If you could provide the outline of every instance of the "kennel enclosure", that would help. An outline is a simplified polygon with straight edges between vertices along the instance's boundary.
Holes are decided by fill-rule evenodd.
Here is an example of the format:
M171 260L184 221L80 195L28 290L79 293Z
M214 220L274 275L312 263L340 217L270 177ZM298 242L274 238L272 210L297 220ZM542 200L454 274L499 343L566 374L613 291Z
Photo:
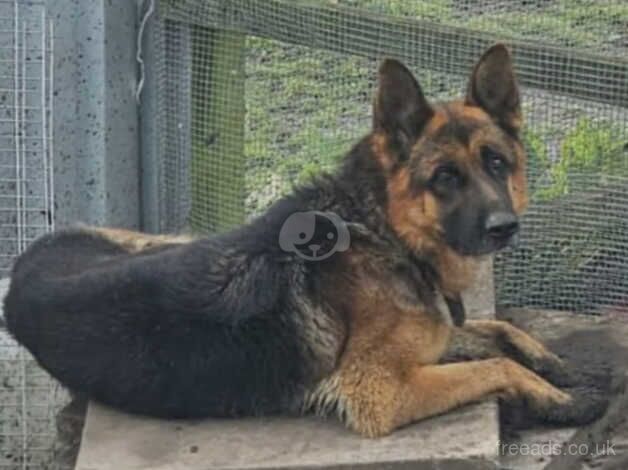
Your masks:
M530 202L519 247L496 256L495 280L498 305L561 310L585 314L628 315L628 6L624 0L149 0L88 4L69 0L0 0L0 270L5 278L14 259L34 238L54 228L78 221L166 232L189 230L205 233L221 232L258 214L293 186L334 167L354 142L370 129L371 100L379 60L391 56L403 60L418 77L427 97L440 100L463 93L470 68L485 47L499 40L511 45L523 91L526 126L523 136L529 155ZM55 412L66 398L0 328L0 470L54 468Z

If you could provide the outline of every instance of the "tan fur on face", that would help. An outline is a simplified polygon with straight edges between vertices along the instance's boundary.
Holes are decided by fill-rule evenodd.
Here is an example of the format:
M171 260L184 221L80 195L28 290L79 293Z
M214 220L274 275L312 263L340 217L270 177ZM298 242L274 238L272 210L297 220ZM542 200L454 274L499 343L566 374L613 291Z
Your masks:
M456 294L470 286L478 261L475 257L459 255L445 243L439 221L439 201L428 191L413 195L410 186L410 173L406 166L394 169L385 134L375 134L372 147L379 161L387 176L388 214L389 221L398 236L416 251L431 257L443 283L441 287L444 294L449 295ZM423 145L440 131L453 119L475 123L477 129L471 134L467 147L454 139L450 142L438 143L440 151L452 158L463 168L467 168L471 171L481 171L483 164L480 156L482 146L489 145L510 158L515 171L508 178L508 188L515 212L519 214L524 210L527 204L525 169L525 153L523 147L493 123L490 117L479 107L468 105L461 101L454 101L435 108L433 116L427 124L422 135L413 146L412 155L420 151ZM436 166L438 162L428 154L413 158L423 158L423 171L429 171L430 166Z
M495 126L488 115L480 108L465 104L461 101L449 103L448 107L463 117L475 119L488 125L483 130L474 134L470 147L471 155L479 155L479 147L484 143L489 142L505 154L514 153L514 172L509 176L508 183L508 187L514 211L520 215L524 211L528 204L526 171L527 157L525 150L520 142L505 136L504 132ZM517 121L513 122L513 126L519 130L522 124L520 116Z
M471 118L486 122L487 126L474 134L470 146L470 155L477 157L480 153L480 147L484 144L489 143L494 147L505 155L514 154L514 172L508 177L508 188L514 211L518 214L522 214L528 204L526 171L527 157L525 150L519 142L506 136L505 133L492 124L489 116L481 109L473 106L465 105L461 102L457 102L452 106L467 118ZM522 122L518 122L519 127Z
M445 125L449 120L448 115L440 108L435 109L432 117L428 123L424 132L424 135L432 135Z
M402 168L389 177L387 186L388 200L387 214L391 225L397 234L409 247L432 258L442 281L441 289L445 295L451 295L459 293L470 285L473 279L473 275L477 268L478 260L472 257L460 256L444 242L439 221L439 205L435 197L429 192L425 191L418 195L412 195L409 187L410 181L410 175L407 168Z
M430 192L424 192L417 196L411 196L409 188L409 175L407 170L401 169L390 181L388 187L388 214L390 223L398 236L417 252L425 254L432 259L441 280L441 289L444 295L454 295L466 289L473 282L473 275L477 268L478 260L472 257L459 255L445 243L438 219L438 202Z
M526 174L526 168L527 158L525 150L521 144L517 143L515 146L515 150L517 161L517 167L514 173L509 177L508 186L514 209L517 214L522 214L527 207L528 203L527 181Z

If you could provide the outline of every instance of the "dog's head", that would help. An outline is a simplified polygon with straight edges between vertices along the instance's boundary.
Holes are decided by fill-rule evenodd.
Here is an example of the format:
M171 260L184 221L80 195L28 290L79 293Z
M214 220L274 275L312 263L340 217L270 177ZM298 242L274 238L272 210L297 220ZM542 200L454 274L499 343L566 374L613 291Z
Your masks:
M489 253L502 248L512 241L519 229L518 217L527 204L524 149L519 139L521 121L520 98L509 51L502 45L495 45L484 53L472 71L466 96L463 100L431 104L424 96L418 83L409 70L395 60L385 60L380 69L378 90L374 106L374 131L371 138L373 153L385 175L387 188L387 216L394 231L413 248L421 249L427 243L450 247L456 254L475 256Z

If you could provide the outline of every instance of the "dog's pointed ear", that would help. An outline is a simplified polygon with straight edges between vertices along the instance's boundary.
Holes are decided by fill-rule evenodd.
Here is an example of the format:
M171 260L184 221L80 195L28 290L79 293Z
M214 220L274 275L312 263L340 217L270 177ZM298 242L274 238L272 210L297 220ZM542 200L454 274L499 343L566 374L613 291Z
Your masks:
M520 97L512 60L509 50L502 44L496 44L486 51L474 67L468 87L465 104L482 107L492 118L495 122L510 132L517 132L520 128L522 123Z
M374 104L374 130L380 130L386 132L400 148L402 154L406 154L413 141L420 135L422 129L432 116L433 111L423 94L420 86L410 71L401 63L392 59L385 59L380 67L379 72L379 82Z

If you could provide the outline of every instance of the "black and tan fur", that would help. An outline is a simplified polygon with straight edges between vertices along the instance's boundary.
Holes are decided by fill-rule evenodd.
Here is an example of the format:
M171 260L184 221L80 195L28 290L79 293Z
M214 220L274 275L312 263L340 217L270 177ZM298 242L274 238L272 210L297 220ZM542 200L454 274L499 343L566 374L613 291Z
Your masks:
M5 305L10 332L33 353L41 365L70 389L130 412L166 417L231 416L311 411L336 413L353 429L366 436L382 436L401 426L493 395L525 399L533 413L559 421L567 416L571 398L531 370L561 369L560 360L527 334L502 321L468 321L458 328L438 305L443 296L455 310L461 291L469 286L481 258L505 245L517 230L517 217L526 207L525 154L519 136L521 121L519 95L508 50L499 44L486 52L473 70L464 100L429 104L412 75L398 61L386 60L380 70L380 85L375 101L373 130L353 148L335 174L324 176L275 203L261 218L221 236L195 239L147 235L115 229L82 228L50 234L36 241L17 261ZM309 261L280 249L278 238L283 222L298 211L335 212L346 224L351 236L350 248L321 261ZM496 357L442 364L449 351L469 336L483 339ZM507 351L521 363L504 356Z

